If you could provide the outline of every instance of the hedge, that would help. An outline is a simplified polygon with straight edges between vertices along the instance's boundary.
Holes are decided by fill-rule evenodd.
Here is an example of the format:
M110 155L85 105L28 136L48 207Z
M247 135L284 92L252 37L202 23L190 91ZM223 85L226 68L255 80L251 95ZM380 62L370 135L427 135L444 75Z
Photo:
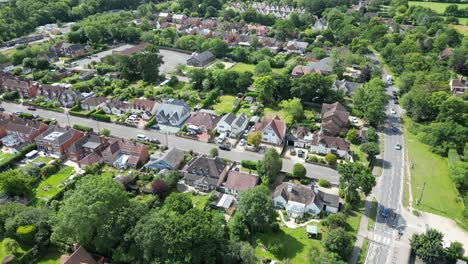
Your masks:
M83 110L79 104L73 106L68 112L70 115L82 117L88 117L95 112L97 111L95 110L88 111L82 112L81 111Z
M110 122L111 120L111 118L107 115L105 113L101 108L99 111L95 112L92 115L91 113L91 117L92 117L96 120L106 122Z
M11 157L4 160L0 163L0 172L12 167L10 166L17 162L24 158L25 155L36 148L36 144L33 143L28 145L19 151L18 153Z
M82 125L76 124L74 124L73 127L74 129L84 132L93 132L93 128Z
M145 128L149 128L153 126L156 122L156 116L152 116L154 117L151 117L149 121L146 123Z
M32 119L34 118L33 114L26 113L22 113L18 115L19 117L27 119Z
M10 101L14 101L14 100L19 98L19 94L15 91L11 92L4 93L4 94L2 98L4 99L2 100Z
M257 169L257 163L256 161L246 160L242 160L241 162L241 166L248 169L255 170Z

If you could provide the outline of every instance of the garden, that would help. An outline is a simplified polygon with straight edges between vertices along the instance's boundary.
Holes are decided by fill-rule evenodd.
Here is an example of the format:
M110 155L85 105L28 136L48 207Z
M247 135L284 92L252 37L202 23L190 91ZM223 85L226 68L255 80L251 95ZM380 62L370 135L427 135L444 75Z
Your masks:
M60 191L65 188L67 179L74 173L73 167L69 166L63 166L58 172L52 175L45 180L40 183L36 191L36 195L38 198L48 200L55 196Z

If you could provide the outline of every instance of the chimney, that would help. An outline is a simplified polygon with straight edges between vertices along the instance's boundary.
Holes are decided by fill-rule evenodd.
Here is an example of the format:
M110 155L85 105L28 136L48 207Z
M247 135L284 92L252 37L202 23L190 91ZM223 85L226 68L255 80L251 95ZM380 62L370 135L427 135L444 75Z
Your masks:
M80 247L79 243L76 243L76 241L73 245L73 249L74 251L78 250L79 246Z

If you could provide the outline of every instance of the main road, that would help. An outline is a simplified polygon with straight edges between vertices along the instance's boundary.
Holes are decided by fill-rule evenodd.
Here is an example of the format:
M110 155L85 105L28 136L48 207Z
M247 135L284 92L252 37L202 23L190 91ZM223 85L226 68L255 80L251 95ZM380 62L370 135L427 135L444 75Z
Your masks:
M405 221L402 215L401 201L402 193L402 182L404 163L404 148L405 150L400 117L400 109L391 98L393 91L396 91L394 86L390 86L386 88L386 93L389 98L387 110L387 116L383 133L384 148L382 173L378 179L377 185L374 190L374 194L379 204L375 227L369 238L369 245L366 263L375 264L404 263L400 261L406 257L407 252L398 252L400 247L398 230L402 230L405 225ZM388 216L384 217L381 213L385 207L389 212ZM386 83L387 75L384 69L382 77ZM398 143L402 149L395 148Z
M159 140L163 143L171 147L175 147L185 151L193 150L195 152L209 155L209 151L216 146L212 144L179 137L172 135L168 135L155 131L138 129L106 122L99 122L95 120L79 117L69 115L65 113L61 113L39 109L35 111L29 111L26 106L7 102L1 102L7 113L13 113L17 111L33 114L37 114L45 118L55 118L61 126L67 125L72 126L76 124L92 127L95 131L99 131L103 128L109 129L113 136L130 139L135 138L137 134L143 134ZM329 181L333 184L339 184L339 176L337 171L329 168L308 163L304 163L307 173L307 177L315 179L325 179ZM255 152L233 149L230 151L219 150L220 157L239 162L242 160L250 160L255 161L263 159L263 155ZM283 166L282 171L291 173L295 162L291 160L283 158Z

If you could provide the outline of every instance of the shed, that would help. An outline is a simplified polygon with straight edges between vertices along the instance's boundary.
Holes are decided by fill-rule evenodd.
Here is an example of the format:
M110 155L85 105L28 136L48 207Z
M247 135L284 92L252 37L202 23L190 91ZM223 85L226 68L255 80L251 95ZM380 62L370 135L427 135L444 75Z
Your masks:
M216 58L212 52L208 51L204 51L204 52L198 54L194 54L191 58L187 60L187 64L191 66L200 67L206 66L208 64L216 59Z
M316 237L317 237L318 234L318 230L317 226L309 225L307 225L306 230L306 232L309 238Z

